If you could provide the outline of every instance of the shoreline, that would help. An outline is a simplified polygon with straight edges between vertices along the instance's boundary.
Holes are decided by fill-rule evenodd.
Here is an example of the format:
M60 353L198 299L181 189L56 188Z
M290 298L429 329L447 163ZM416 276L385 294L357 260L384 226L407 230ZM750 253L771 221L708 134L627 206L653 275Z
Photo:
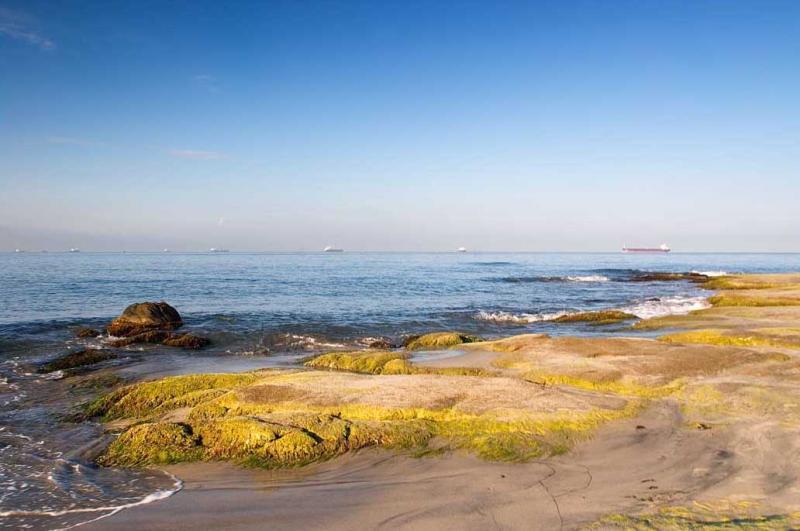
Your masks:
M185 529L209 526L230 529L256 529L268 522L279 528L299 527L344 529L356 526L421 529L505 527L574 528L600 521L612 528L664 521L663 510L678 511L668 522L699 523L720 515L758 522L766 515L774 515L778 524L798 520L799 466L776 458L799 450L796 411L786 405L800 407L800 330L790 327L800 316L800 274L719 277L710 282L717 290L710 308L686 315L660 317L635 323L634 328L670 332L657 338L521 335L485 342L453 344L460 354L418 359L393 355L375 366L379 350L353 353L354 359L364 358L366 365L345 365L341 353L326 361L329 371L279 369L270 373L289 385L295 399L321 403L320 395L309 395L302 378L310 374L326 393L325 400L342 400L338 388L373 382L393 393L369 399L382 407L394 407L410 399L415 404L433 391L429 409L457 403L457 411L473 411L485 417L510 406L533 418L550 415L552 407L578 412L594 409L615 411L637 402L640 411L611 417L575 440L563 455L544 454L515 463L480 459L468 445L451 447L436 433L433 453L417 458L413 451L370 448L336 455L298 469L256 470L218 462L183 463L162 468L185 481L183 489L160 501L123 510L80 527L88 529ZM491 379L533 385L540 397L524 405L489 384ZM474 401L435 390L429 384L441 381L456 388L461 382L480 387ZM754 389L758 399L778 393L764 404L757 402L758 422L750 415ZM187 412L164 415L161 422L185 422ZM719 507L709 513L690 508L697 500ZM759 473L759 468L773 470L771 478ZM713 401L731 402L727 411Z
M686 396L710 388L726 389L745 380L744 389L783 387L800 405L800 389L794 378L800 363L800 351L786 343L800 333L779 325L800 315L800 276L784 275L785 285L773 286L778 277L738 277L744 283L764 280L764 285L718 291L714 307L687 315L657 318L647 324L649 328L692 329L701 324L728 322L712 339L680 342L681 332L668 334L657 339L514 336L487 343L470 343L454 346L463 354L413 363L412 370L443 371L465 368L526 375L533 369L540 384L583 400L628 400L646 384L626 380L625 388L607 383L601 371L623 366L636 371L640 382L682 381L680 390L647 400L641 413L605 423L563 455L546 455L520 463L488 461L461 450L414 458L397 451L368 449L297 469L271 471L242 469L228 463L194 463L174 465L165 468L185 480L184 490L159 503L123 511L85 527L89 529L190 529L202 524L227 529L256 529L268 522L278 528L408 528L421 529L505 527L518 528L576 528L617 515L606 523L613 527L649 522L667 507L691 507L696 500L720 505L708 515L689 508L669 521L701 523L714 515L726 518L733 514L758 522L765 514L797 519L800 466L783 462L780 478L758 472L788 447L800 451L794 411L774 411L754 424L746 411L719 411L718 405ZM774 334L781 333L785 344L752 344L735 338L745 330L752 338L751 322L761 322L768 317ZM575 374L576 355L590 368ZM372 373L390 386L394 377ZM716 282L727 289L734 285L722 279ZM743 299L754 305L742 306Z

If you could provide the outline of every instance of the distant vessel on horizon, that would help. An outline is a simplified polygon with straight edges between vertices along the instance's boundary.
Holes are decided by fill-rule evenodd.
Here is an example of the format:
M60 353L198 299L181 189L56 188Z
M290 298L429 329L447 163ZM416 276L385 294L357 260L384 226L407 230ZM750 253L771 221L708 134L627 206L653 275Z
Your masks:
M671 250L665 243L655 248L647 248L629 247L625 246L621 249L623 253L669 253Z
M213 247L209 249L209 252L216 253L226 253L230 251L228 249L218 248L213 248Z
M467 251L468 250L464 247L459 247L457 250L457 252L462 253L466 253Z
M336 248L335 246L329 246L331 245L327 246L323 249L323 252L328 253L336 253L343 252L344 250L340 248Z
M76 253L80 252L80 249L76 248L70 248L69 251L71 253Z

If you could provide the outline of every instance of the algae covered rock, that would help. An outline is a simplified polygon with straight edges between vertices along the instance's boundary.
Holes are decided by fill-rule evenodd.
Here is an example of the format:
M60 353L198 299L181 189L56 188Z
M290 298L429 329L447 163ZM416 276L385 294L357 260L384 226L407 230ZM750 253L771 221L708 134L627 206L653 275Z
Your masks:
M407 339L404 345L407 350L442 349L451 347L460 344L477 342L482 340L477 336L464 334L459 332L450 332L437 332L426 334L419 336L413 336Z
M637 316L620 310L602 310L600 311L582 312L573 314L569 314L561 316L553 320L555 322L585 322L593 324L611 324L618 323L623 321L637 319Z
M66 370L80 368L95 364L104 361L117 358L117 356L114 352L103 349L85 349L74 352L70 352L41 365L37 368L37 372L42 373L48 373L60 370Z
M415 370L408 360L409 354L402 352L368 351L355 352L336 352L324 354L307 361L305 365L310 368L336 370L374 374L410 374Z
M173 330L183 325L182 318L175 308L163 302L149 302L135 303L128 306L121 315L112 321L108 327L108 334L118 337L126 337L153 330Z
M105 452L98 460L100 464L111 466L123 466L130 467L154 464L168 464L183 461L198 459L202 453L198 437L193 434L190 426L184 424L169 422L154 422L138 424L128 429L109 445Z

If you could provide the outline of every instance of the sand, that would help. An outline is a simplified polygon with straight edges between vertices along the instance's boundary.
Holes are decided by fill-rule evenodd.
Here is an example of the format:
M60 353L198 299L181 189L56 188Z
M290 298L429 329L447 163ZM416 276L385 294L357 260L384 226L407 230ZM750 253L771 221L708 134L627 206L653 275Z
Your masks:
M184 480L184 489L166 500L124 511L88 525L83 529L577 529L600 521L599 528L684 528L710 518L757 518L771 528L784 529L800 524L800 352L797 348L716 344L712 343L699 344L628 338L553 338L531 335L462 347L463 355L417 363L429 367L476 367L498 371L492 379L468 376L385 376L314 372L303 378L283 382L310 403L337 403L346 399L407 408L409 400L456 401L465 409L478 411L494 407L578 411L587 404L618 407L615 402L660 385L680 381L680 387L663 395L648 395L647 407L637 416L603 424L590 439L577 444L566 454L520 463L487 462L461 450L421 458L383 450L365 450L299 469L272 471L239 468L226 462L171 465L167 470ZM712 325L731 337L799 337L797 306L716 307L683 317L662 319L651 325L694 330ZM746 286L763 281L780 286L722 291L743 299L783 301L800 292L794 284L798 276L732 279ZM545 383L535 391L525 387L539 378ZM672 508L682 508L678 516L663 516Z
M729 434L699 430L685 432L676 428L681 419L674 404L662 403L637 418L606 426L593 440L583 444L566 456L527 463L490 463L466 454L452 454L438 457L414 458L381 451L367 451L299 470L270 471L242 469L223 462L179 465L166 468L185 481L183 490L164 501L123 511L115 516L87 525L84 529L391 529L570 529L596 519L606 513L636 511L652 505L651 499L678 503L733 474L733 462L719 453L729 442Z

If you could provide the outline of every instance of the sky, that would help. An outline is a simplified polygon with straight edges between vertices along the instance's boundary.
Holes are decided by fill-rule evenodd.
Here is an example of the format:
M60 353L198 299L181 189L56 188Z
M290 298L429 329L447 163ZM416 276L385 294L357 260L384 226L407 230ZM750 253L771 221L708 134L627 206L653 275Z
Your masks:
M614 251L623 246L669 244L675 251L800 251L800 1L447 1L325 2L113 1L0 1L0 250L29 249L135 250L228 248L232 250L317 250L330 243L348 250L447 251L461 246L484 251Z

